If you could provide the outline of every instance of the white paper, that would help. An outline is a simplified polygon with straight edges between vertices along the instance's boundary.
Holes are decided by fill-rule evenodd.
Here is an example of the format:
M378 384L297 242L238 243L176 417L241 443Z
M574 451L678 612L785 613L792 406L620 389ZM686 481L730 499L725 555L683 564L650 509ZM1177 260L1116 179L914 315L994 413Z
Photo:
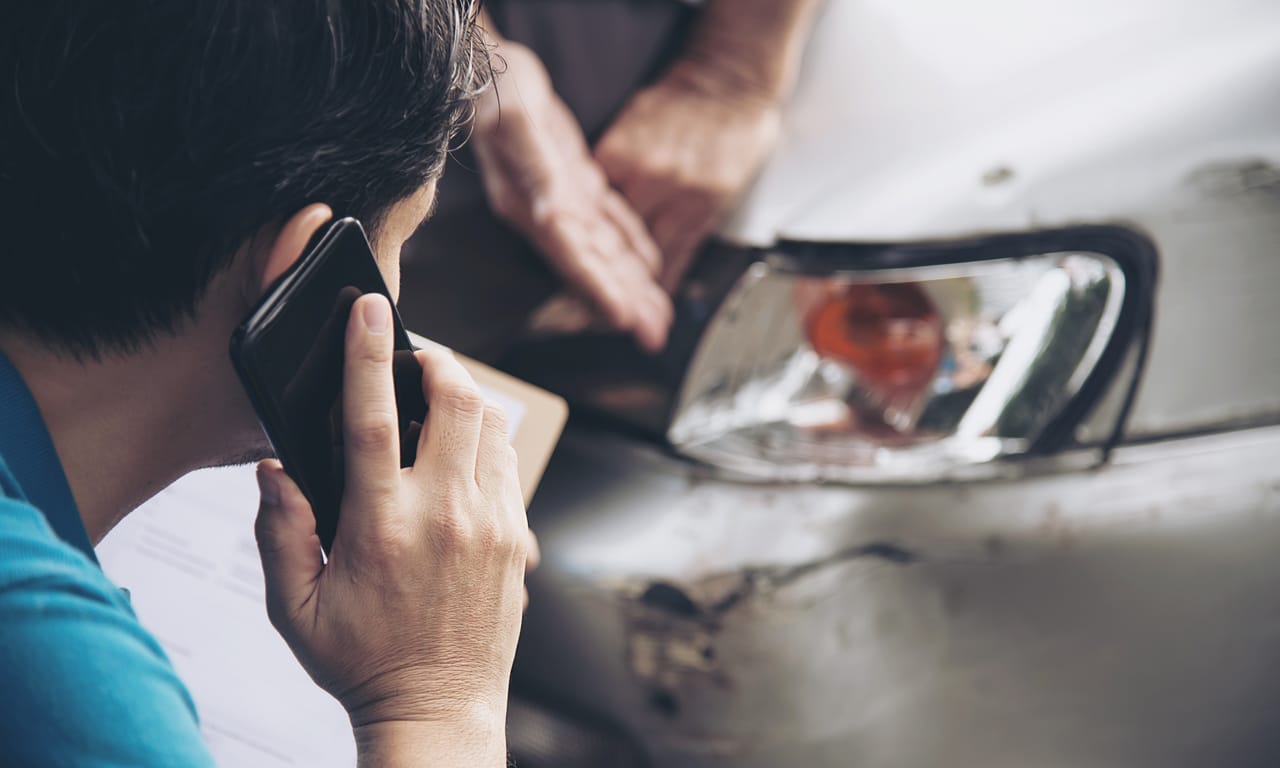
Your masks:
M277 768L281 766L351 767L355 762L354 742L344 710L313 683L267 620L261 567L253 535L258 495L253 466L199 471L185 477L126 518L98 547L98 556L108 576L118 585L128 589L141 623L158 638L195 700L206 741L219 766Z

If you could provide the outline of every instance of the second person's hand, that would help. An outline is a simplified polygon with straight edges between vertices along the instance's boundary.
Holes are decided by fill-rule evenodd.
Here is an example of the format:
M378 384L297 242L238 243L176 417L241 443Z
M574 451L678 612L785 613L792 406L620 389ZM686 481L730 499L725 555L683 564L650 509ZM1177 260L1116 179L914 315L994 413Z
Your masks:
M664 258L661 285L673 292L682 280L696 252L748 186L775 145L780 129L780 111L775 97L755 94L735 83L724 84L714 73L694 62L682 62L657 81L633 96L600 141L594 152L612 185L621 191L631 206L642 216Z
M673 316L670 298L657 283L661 257L642 220L618 191L610 188L573 115L555 92L541 60L525 46L502 40L496 50L504 68L497 76L494 88L478 103L471 140L489 202L494 211L528 238L574 290L586 297L613 327L632 333L644 348L657 352L664 345Z

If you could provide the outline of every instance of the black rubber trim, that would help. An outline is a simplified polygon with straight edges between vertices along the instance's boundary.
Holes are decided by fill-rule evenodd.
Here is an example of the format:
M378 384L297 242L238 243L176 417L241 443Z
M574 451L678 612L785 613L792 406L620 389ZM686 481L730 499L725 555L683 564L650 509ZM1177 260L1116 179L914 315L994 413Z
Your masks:
M1073 251L1098 253L1112 258L1125 274L1126 290L1114 333L1098 362L1075 397L1059 413L1030 447L1027 456L1043 456L1073 445L1075 428L1088 416L1111 385L1129 350L1136 344L1138 359L1113 430L1102 446L1104 462L1121 441L1145 367L1149 348L1158 275L1158 253L1151 240L1134 229L1110 225L1077 227L911 244L856 244L798 241L782 241L761 252L784 260L788 268L804 274L827 275L838 269L877 270L917 268L958 263L1004 259L1018 260L1046 253Z

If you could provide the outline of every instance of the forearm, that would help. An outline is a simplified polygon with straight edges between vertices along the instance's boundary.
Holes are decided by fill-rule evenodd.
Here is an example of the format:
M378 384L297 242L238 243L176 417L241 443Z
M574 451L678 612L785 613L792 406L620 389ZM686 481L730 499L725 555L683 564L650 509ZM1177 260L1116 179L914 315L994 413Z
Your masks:
M436 722L394 721L359 726L354 729L359 768L420 768L427 765L433 768L501 768L507 765L505 726L500 717L473 718L466 722Z
M793 89L803 52L823 0L709 0L692 30L686 49L672 71L679 76L701 78L706 82L694 84L717 88L731 88L738 92L776 102L785 99Z

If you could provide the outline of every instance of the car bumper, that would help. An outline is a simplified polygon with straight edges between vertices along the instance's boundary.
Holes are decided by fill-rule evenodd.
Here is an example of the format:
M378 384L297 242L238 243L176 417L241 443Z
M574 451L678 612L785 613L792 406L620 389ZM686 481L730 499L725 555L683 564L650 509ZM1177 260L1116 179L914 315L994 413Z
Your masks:
M545 559L530 581L532 600L516 665L516 691L527 717L513 717L512 748L542 740L531 765L646 764L662 766L1133 766L1274 765L1280 753L1280 612L1274 592L1280 579L1280 428L1271 427L1122 448L1107 467L1009 481L888 488L752 485L720 480L692 464L619 436L572 428L553 460L530 514ZM570 745L575 732L596 734L596 752Z

